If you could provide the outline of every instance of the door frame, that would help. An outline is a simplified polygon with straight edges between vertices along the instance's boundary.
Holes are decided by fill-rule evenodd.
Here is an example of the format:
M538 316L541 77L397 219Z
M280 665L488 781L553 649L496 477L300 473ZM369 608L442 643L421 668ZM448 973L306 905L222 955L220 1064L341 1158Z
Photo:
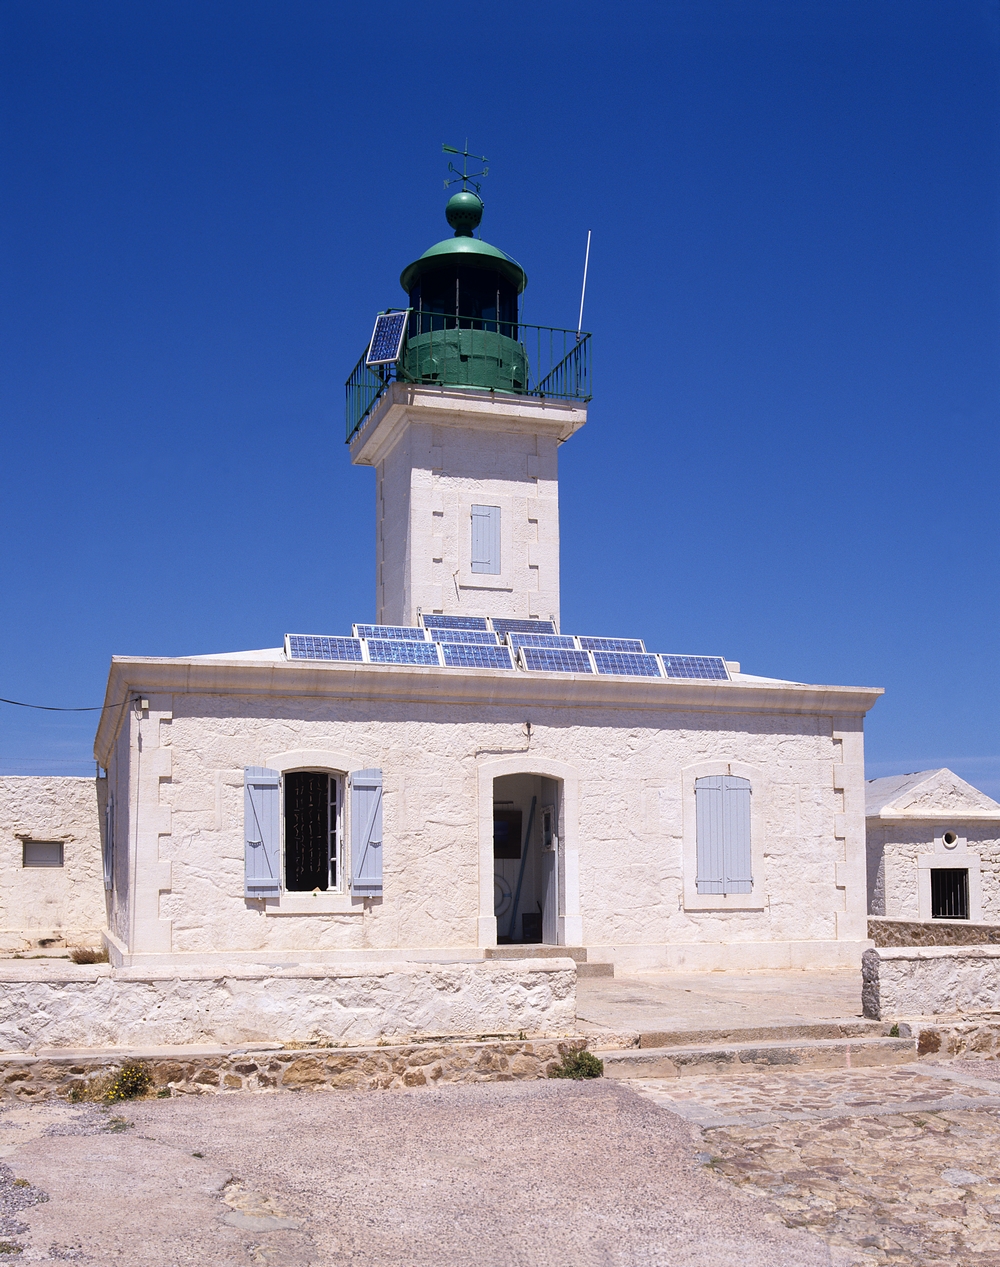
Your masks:
M534 775L559 780L562 786L559 813L561 835L557 870L560 881L562 913L558 918L558 945L582 945L582 919L580 911L578 815L579 777L576 767L563 762L535 756L529 752L478 764L479 888L478 947L497 946L497 922L494 911L493 821L493 783L496 778L518 774Z

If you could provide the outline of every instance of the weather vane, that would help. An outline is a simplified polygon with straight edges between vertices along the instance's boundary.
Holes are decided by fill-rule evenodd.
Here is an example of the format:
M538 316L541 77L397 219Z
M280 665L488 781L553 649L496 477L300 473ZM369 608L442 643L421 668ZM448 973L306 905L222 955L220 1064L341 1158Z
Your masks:
M460 150L445 143L442 147L444 153L452 154L463 157L463 168L460 172L453 163L449 162L448 171L453 174L451 179L445 179L444 184L445 189L461 180L463 192L470 183L478 196L480 189L479 179L488 175L488 167L484 166L481 171L470 174L467 169L469 158L485 164L489 162L485 156L474 155L467 151L468 140L466 137L466 150Z

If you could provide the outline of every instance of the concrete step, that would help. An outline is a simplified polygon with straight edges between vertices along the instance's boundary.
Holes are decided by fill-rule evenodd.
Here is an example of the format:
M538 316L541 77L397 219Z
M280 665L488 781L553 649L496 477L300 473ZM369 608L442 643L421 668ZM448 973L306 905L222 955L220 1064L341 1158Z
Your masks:
M556 946L557 945L529 943L516 943L484 948L484 957L488 959L508 959L566 957L574 959L578 964L587 962L587 951L585 947Z
M829 1039L889 1036L890 1023L860 1020L836 1020L780 1026L746 1027L731 1027L708 1030L686 1029L640 1032L639 1048L692 1047L772 1042L785 1042L802 1039Z
M697 1075L737 1075L742 1073L873 1067L917 1062L915 1039L880 1037L853 1037L832 1039L801 1039L784 1042L740 1043L642 1049L594 1051L604 1062L604 1077L620 1079L667 1078Z
M596 963L583 962L577 961L577 979L601 977L614 978L614 967L613 963L600 962Z

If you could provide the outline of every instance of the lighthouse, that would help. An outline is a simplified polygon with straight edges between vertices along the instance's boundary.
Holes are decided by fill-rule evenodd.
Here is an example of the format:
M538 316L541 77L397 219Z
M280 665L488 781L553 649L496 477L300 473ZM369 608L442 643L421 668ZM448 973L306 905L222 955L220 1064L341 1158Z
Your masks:
M483 200L463 179L463 189L451 196L444 211L453 234L432 246L403 270L400 281L408 302L405 309L380 314L373 338L347 384L348 441L352 463L376 468L376 619L380 625L416 625L423 614L559 621L558 447L585 424L590 396L590 336L584 332L526 325L519 319L520 298L528 281L524 268L512 257L475 234L483 217Z

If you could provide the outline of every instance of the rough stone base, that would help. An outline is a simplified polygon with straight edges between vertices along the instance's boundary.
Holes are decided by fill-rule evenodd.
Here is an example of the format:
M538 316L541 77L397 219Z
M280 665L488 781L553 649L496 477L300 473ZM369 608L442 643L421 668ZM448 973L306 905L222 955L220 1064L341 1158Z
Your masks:
M1000 946L962 946L954 947L883 948L867 950L862 957L862 999L864 1015L870 1019L891 1021L909 1017L959 1017L1000 1012Z
M932 946L960 946L1000 944L1000 925L967 921L953 921L943 920L921 921L903 919L895 917L868 917L868 935L877 948Z
M273 968L234 966L229 970L181 975L95 965L84 967L66 963L5 961L0 968L0 1047L9 1052L39 1053L42 1048L101 1049L158 1045L296 1043L328 1047L416 1041L431 1034L467 1039L518 1033L561 1036L575 1031L576 965L570 958L524 959L517 960Z
M146 1049L114 1053L78 1052L57 1056L0 1056L0 1098L25 1101L52 1098L95 1099L102 1087L127 1061L142 1060L155 1081L152 1095L215 1094L238 1092L377 1090L455 1083L510 1081L545 1078L566 1053L587 1048L586 1038L466 1043L448 1042L360 1048L262 1049L221 1052L168 1052Z

